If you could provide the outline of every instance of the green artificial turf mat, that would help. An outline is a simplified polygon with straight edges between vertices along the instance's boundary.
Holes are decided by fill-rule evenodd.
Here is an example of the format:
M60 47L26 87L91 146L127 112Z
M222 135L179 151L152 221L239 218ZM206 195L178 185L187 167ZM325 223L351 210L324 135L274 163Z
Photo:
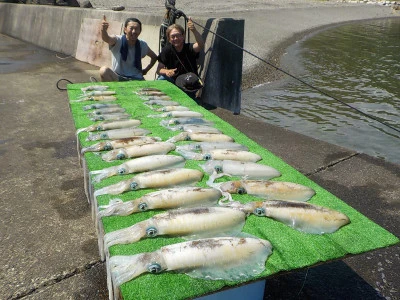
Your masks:
M263 159L258 163L268 165L280 171L282 176L271 180L295 182L313 188L316 193L308 202L337 210L347 215L352 222L331 234L317 235L300 232L272 219L250 215L247 219L243 231L253 235L270 241L273 246L273 254L267 259L265 271L252 280L259 280L273 274L310 266L323 262L341 258L347 255L353 255L396 244L399 239L352 208L270 152L259 145L232 126L198 105L177 87L166 81L136 81L134 82L95 83L108 85L109 89L117 92L117 101L111 102L120 104L135 119L143 121L140 127L148 129L152 132L149 136L161 137L163 141L178 134L178 131L170 131L159 125L161 118L147 118L148 115L157 113L147 107L134 91L147 87L157 88L168 94L171 98L194 111L201 112L207 120L213 121L216 127L239 143L247 146L251 152L259 154ZM163 299L167 294L169 299L180 299L195 298L228 287L233 287L243 283L236 281L210 280L194 279L184 274L166 272L161 274L144 274L122 285L121 292L124 299ZM181 237L157 237L152 239L144 239L134 244L116 245L110 248L110 255L131 255L139 253L155 251L163 246L184 241ZM102 218L105 233L130 226L151 217L161 211L148 211L123 217L115 216ZM87 117L90 111L84 111L82 107L98 101L77 102L71 101L70 105L73 118L77 129L95 124ZM125 161L104 162L97 153L85 153L84 158L89 171L97 170L120 164ZM98 197L98 205L107 205L110 199L119 198L125 201L132 200L155 190L146 189L115 195L102 195ZM116 183L122 180L132 178L135 174L113 176L93 185L94 190ZM78 99L82 93L80 88L94 84L68 84L68 94L70 100ZM87 147L100 141L85 141L89 133L83 132L79 134L80 146ZM244 203L260 199L247 195L233 195L233 199ZM204 161L187 160L184 167L201 170L200 166ZM205 173L202 181L196 185L205 187L208 177ZM224 181L239 179L225 177L217 181ZM176 144L184 144L189 142L179 142ZM171 154L178 154L172 150Z

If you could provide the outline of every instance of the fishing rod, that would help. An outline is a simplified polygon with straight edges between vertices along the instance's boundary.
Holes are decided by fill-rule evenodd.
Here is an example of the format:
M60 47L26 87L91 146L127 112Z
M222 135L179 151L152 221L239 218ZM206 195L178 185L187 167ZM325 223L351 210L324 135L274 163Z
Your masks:
M284 70L280 68L268 61L247 50L213 31L192 20L192 22L223 40L240 49L244 52L256 58L266 64L283 73L300 82L313 89L326 96L331 98L352 109L356 111L364 116L373 120L399 133L400 133L400 130L366 113L333 96L318 88L295 76ZM396 136L398 139L400 137Z

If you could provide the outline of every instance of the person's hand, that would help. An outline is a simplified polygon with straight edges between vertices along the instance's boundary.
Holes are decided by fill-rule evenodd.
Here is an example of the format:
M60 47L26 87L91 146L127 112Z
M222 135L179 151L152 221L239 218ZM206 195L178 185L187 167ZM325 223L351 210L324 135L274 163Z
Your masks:
M173 69L166 69L165 75L169 77L173 77L174 76L176 71L177 71L177 68Z
M193 22L190 16L188 19L188 20L187 24L188 28L190 31L194 31L195 29L194 23Z
M102 27L101 26L102 30L107 31L108 27L109 27L109 23L107 22L105 14L104 16L103 14Z

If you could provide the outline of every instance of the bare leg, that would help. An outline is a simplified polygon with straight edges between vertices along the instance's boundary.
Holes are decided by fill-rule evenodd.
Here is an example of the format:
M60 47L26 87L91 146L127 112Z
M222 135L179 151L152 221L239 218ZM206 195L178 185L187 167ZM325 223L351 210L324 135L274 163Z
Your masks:
M100 75L101 81L105 82L118 81L118 75L113 71L109 68L104 66L100 68Z

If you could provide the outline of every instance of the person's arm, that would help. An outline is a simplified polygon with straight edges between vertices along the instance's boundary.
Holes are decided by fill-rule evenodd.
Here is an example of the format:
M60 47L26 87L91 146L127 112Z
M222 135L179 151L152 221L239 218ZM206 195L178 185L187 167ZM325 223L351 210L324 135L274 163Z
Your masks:
M189 29L193 34L195 37L196 43L193 44L193 50L197 53L201 51L204 47L204 41L200 33L198 32L193 23L191 17L188 18L188 22L187 24Z
M156 73L159 75L161 75L169 77L173 77L175 74L176 70L177 71L176 67L175 69L167 69L163 63L159 62L158 64Z
M103 41L107 43L111 46L115 45L116 41L117 41L116 36L112 35L112 36L109 35L107 31L109 26L109 24L106 20L106 16L104 15L103 14L103 18L101 26L101 36Z
M142 70L143 75L146 75L148 72L154 65L158 59L157 55L149 48L148 47L147 57L148 55L151 59L151 60L149 64L146 68Z

